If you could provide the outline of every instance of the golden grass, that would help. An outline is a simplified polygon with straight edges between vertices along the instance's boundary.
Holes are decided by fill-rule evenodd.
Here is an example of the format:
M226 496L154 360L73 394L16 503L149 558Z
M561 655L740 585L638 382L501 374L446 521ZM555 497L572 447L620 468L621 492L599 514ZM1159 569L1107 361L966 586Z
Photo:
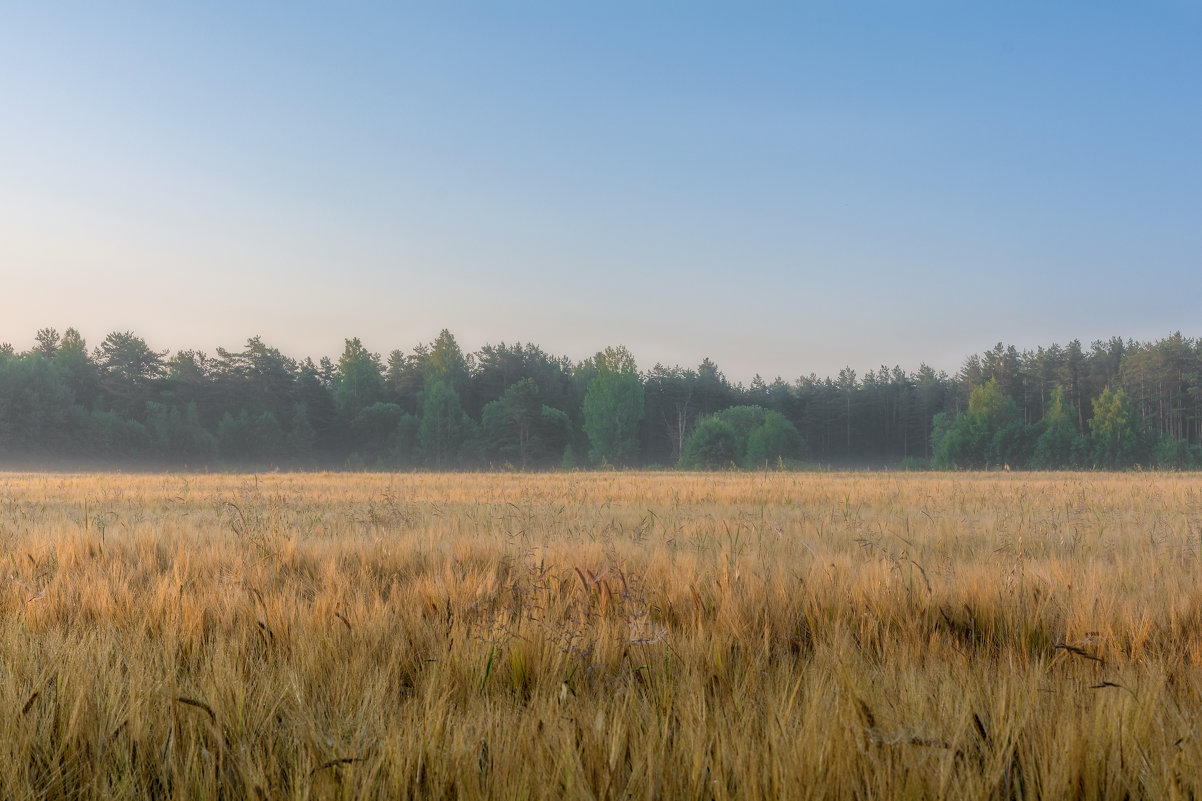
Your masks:
M0 798L1011 798L1185 798L1202 794L1202 552L1202 477L1194 475L1016 474L599 474L541 475L0 475Z

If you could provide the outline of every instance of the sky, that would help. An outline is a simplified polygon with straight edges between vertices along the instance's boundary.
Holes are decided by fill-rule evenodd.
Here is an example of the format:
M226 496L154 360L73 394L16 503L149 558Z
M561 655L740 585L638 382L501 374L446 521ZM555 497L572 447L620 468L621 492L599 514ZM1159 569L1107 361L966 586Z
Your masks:
M433 340L445 327L467 352L489 343L534 342L552 354L582 359L609 345L626 345L642 368L712 359L735 382L921 364L955 372L966 357L1003 341L1025 349L1058 341L1202 335L1202 3L729 2L147 3L16 2L0 18L0 340L28 349L40 327L77 328L93 346L111 331L132 330L157 349L237 349L254 335L294 357L338 356L348 336L383 354Z

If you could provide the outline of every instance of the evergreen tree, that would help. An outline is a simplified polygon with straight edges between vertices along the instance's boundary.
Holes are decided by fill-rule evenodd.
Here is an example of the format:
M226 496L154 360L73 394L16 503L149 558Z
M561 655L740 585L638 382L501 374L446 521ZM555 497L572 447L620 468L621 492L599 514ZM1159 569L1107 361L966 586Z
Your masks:
M357 337L345 340L344 351L339 360L333 390L333 396L339 415L348 425L366 407L385 401L385 387L379 357L368 351Z
M144 340L131 332L111 332L96 350L95 358L101 369L101 384L104 401L109 408L126 418L139 421L144 419L147 401L152 400L155 383L164 376L166 351L159 352L150 349Z

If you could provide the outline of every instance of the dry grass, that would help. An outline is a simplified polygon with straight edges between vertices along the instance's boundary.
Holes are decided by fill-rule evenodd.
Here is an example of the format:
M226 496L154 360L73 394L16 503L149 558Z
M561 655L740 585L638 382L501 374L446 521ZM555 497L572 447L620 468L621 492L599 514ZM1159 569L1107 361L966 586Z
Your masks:
M0 475L0 798L894 798L1170 798L1202 795L1202 584L1202 477L1183 475L610 474L571 475Z

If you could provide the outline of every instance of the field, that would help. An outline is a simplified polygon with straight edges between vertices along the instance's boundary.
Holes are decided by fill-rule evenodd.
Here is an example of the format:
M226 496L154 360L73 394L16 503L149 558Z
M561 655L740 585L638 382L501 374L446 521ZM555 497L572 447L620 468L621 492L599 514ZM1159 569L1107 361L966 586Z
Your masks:
M532 475L89 475L0 473L0 797L7 798L982 798L1190 798L1202 795L1202 476L1160 474L688 474L620 473Z

